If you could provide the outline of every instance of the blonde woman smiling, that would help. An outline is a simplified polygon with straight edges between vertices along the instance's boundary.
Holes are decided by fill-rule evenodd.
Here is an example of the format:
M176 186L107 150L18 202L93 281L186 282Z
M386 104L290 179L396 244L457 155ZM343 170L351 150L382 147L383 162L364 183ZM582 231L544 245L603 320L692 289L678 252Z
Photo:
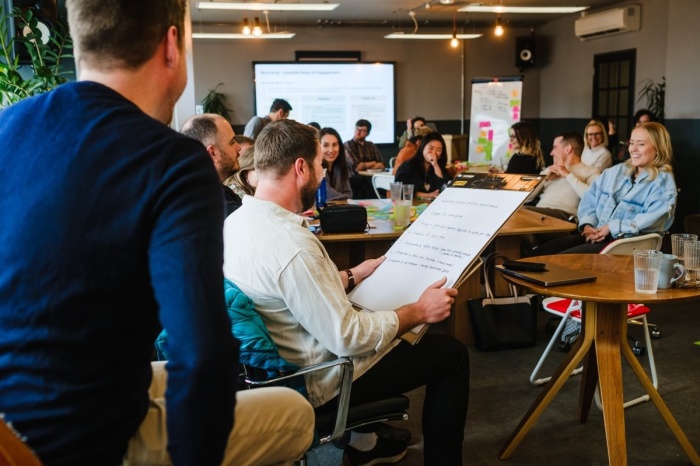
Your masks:
M624 237L631 237L649 233L664 234L673 222L677 198L677 192L672 169L672 149L669 133L663 125L651 121L633 129L629 144L631 159L605 170L593 183L580 202L578 213L580 236L574 235L554 240L533 250L534 255L560 253L597 253L613 240Z

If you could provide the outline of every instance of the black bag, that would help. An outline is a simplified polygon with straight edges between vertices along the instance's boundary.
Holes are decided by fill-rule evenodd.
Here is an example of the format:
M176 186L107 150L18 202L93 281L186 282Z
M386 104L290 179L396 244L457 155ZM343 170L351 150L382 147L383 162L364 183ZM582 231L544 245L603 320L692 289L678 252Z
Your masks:
M485 351L495 351L531 347L536 344L538 300L535 295L527 295L517 296L517 289L511 285L512 297L494 298L489 284L487 267L484 266L486 298L469 300L468 305L475 341L475 346L479 349Z
M352 204L340 204L328 206L320 211L319 217L321 228L324 233L357 233L366 231L368 227L367 218L367 211L363 206Z

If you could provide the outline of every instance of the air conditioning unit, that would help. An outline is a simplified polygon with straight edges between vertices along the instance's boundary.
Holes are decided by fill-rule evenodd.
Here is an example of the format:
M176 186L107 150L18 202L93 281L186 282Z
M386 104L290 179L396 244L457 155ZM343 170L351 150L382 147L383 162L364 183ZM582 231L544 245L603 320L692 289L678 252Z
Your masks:
M580 18L575 21L575 34L579 39L584 40L615 34L636 31L640 31L640 25L641 9L640 5L630 5L596 13L589 14Z

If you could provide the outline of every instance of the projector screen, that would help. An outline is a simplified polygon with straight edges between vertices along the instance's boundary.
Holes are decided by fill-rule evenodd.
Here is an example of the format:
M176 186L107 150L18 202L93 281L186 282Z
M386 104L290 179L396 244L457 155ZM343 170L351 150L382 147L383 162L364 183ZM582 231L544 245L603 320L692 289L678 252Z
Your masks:
M255 101L256 115L263 116L269 113L271 103L276 98L286 99L293 108L290 118L303 123L316 122L323 127L331 127L337 130L345 142L354 136L354 125L358 119L365 119L371 122L372 130L367 140L380 144L392 144L396 143L395 126L395 64L390 62L373 63L281 62L254 62Z

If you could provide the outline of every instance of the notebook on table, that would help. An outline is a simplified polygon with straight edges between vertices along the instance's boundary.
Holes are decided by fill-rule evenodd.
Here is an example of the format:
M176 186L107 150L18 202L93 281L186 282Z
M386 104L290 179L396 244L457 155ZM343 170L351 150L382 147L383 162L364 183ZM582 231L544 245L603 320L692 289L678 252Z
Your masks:
M553 286L586 282L595 281L597 277L589 272L569 268L553 264L546 264L546 271L528 271L508 269L499 264L495 267L502 273L545 286Z

